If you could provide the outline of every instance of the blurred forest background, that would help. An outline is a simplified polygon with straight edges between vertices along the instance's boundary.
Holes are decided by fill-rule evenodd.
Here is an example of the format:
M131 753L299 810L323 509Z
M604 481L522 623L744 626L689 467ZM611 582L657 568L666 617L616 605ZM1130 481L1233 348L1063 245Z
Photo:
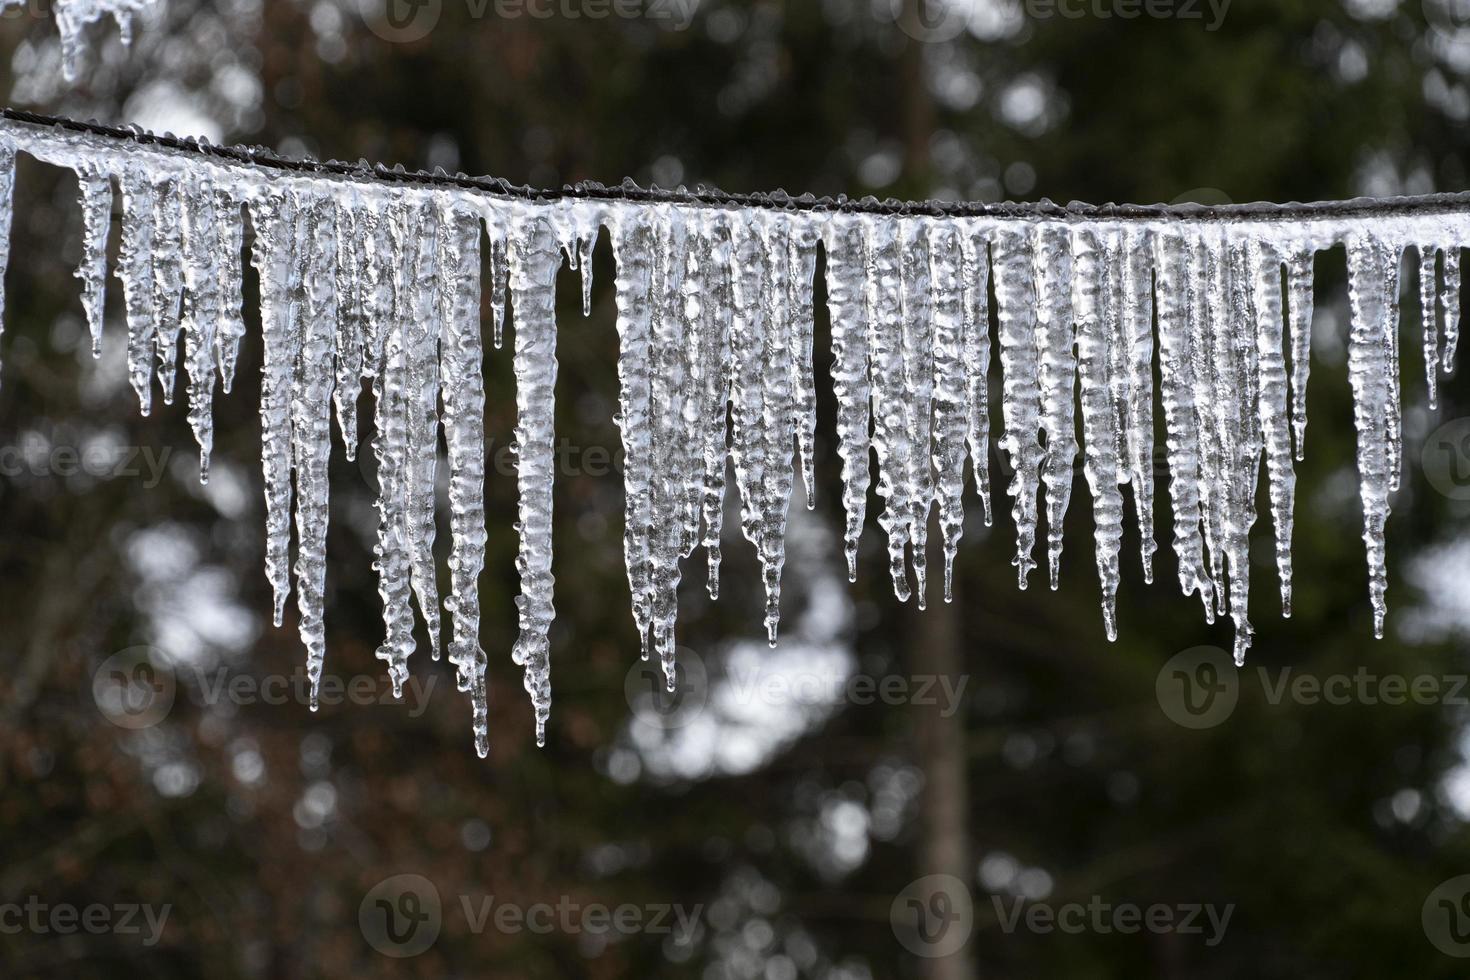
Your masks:
M1425 704L1319 703L1270 696L1283 675L1436 677L1449 690L1470 668L1465 494L1438 491L1419 461L1427 436L1470 411L1470 389L1457 377L1430 413L1423 392L1413 273L1404 275L1405 475L1390 526L1390 632L1372 640L1345 364L1342 254L1320 255L1307 459L1298 468L1295 616L1280 619L1268 521L1257 522L1256 641L1230 717L1198 730L1172 721L1160 671L1181 650L1230 644L1229 621L1210 627L1176 588L1167 504L1160 486L1158 581L1143 583L1134 533L1126 537L1117 644L1104 642L1091 550L1091 502L1078 472L1060 592L1016 590L1004 462L992 451L998 518L988 530L973 502L951 604L920 614L892 598L873 499L857 585L844 581L830 387L822 380L818 510L794 509L781 646L765 648L755 556L728 519L724 597L709 603L697 552L681 594L686 700L660 702L640 668L622 561L611 251L599 244L591 318L581 316L574 275L562 274L553 718L541 751L514 664L514 478L503 451L491 474L483 640L490 657L492 753L477 760L450 665L414 657L422 694L391 704L379 661L371 465L334 458L327 674L370 686L372 704L268 704L219 689L301 676L294 613L276 630L264 575L255 324L233 396L220 396L212 481L202 489L182 404L140 418L124 377L120 291L110 282L107 353L91 360L74 276L82 232L74 176L20 161L0 400L0 902L170 904L157 945L133 935L0 930L0 975L7 977L818 977L1318 978L1464 975L1420 924L1435 886L1470 869L1464 692ZM590 179L905 197L1155 202L1319 199L1467 188L1470 34L1454 0L1301 0L1195 8L1200 17L1043 16L1010 0L953 0L916 19L913 0L666 3L692 17L643 17L497 16L495 4L424 0L389 17L369 0L172 0L142 21L130 54L100 27L80 86L62 87L55 30L40 0L0 17L0 77L9 105L332 157L486 173L540 185ZM458 901L701 907L690 935L472 929ZM1016 902L1234 906L1224 938L1180 932L1006 930L1004 914ZM444 902L438 938L414 959L383 956L360 926L359 909L378 883L400 873L426 877ZM973 929L953 956L923 957L889 915L911 881L952 873L973 899ZM98 708L93 675L139 646L160 651L174 699L157 724L129 729ZM487 352L491 452L509 446L515 405L509 352ZM959 699L849 697L855 677L935 678L965 685ZM751 677L785 683L795 695L752 694ZM831 359L820 305L818 364ZM112 467L66 464L88 451Z

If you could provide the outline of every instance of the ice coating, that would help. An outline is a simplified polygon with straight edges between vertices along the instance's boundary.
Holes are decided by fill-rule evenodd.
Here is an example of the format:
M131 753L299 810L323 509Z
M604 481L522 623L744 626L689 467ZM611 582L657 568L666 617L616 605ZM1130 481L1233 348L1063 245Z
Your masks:
M1315 253L1347 246L1351 319L1348 356L1375 630L1385 627L1384 531L1403 460L1399 338L1400 260L1413 254L1420 320L1413 330L1429 373L1451 369L1459 336L1460 260L1470 222L1458 209L1350 217L1160 215L1095 218L1084 212L966 217L574 199L523 201L463 186L430 186L257 168L231 160L0 121L0 268L7 257L14 147L80 175L83 237L80 289L91 336L100 343L113 186L120 191L120 279L130 381L146 414L155 384L171 399L181 334L190 420L207 474L216 382L228 392L246 326L242 285L244 220L253 227L250 260L259 277L262 469L266 503L265 565L279 625L292 589L313 689L324 667L328 463L334 426L355 450L359 391L369 381L379 524L374 556L385 631L378 651L397 692L408 677L417 603L433 653L440 647L441 602L434 558L441 430L447 456L449 658L472 705L475 750L488 752L489 725L477 582L486 558L484 330L495 344L513 308L520 592L515 649L543 741L550 707L556 280L563 254L582 279L583 312L589 312L593 246L605 226L615 257L620 428L625 454L625 554L635 623L646 655L657 651L671 685L682 564L703 544L711 596L718 594L726 471L732 463L742 531L761 563L767 637L777 639L787 514L798 475L810 502L818 460L816 267L823 262L847 569L856 576L870 480L875 479L894 593L925 600L927 518L937 509L948 599L964 520L964 467L968 456L989 522L991 288L1002 381L997 407L1023 586L1044 517L1049 580L1056 585L1077 455L1091 495L1105 634L1115 637L1120 545L1130 509L1150 569L1155 482L1167 490L1180 588L1234 621L1238 661L1251 645L1249 548L1264 478L1283 610L1290 614L1295 463L1304 453ZM489 325L481 324L481 225L489 232ZM1154 465L1155 405L1162 409L1165 473Z

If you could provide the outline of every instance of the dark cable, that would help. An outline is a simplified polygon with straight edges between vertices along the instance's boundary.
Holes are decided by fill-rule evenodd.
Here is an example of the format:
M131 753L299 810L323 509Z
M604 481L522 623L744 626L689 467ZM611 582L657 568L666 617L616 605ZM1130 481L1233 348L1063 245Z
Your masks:
M856 200L845 197L793 196L783 190L765 193L732 194L706 187L668 189L639 186L629 178L614 187L588 180L554 189L514 185L504 179L419 171L361 161L355 164L335 160L289 159L263 147L217 146L203 140L56 117L10 108L0 108L0 117L33 126L87 134L275 170L423 186L455 187L528 201L583 200L628 201L789 210L953 217L1100 219L1218 218L1240 220L1335 219L1374 215L1405 215L1470 210L1470 192L1307 203L1260 203L1215 205L1056 204L1048 200L1031 203L993 203L879 200L871 196Z

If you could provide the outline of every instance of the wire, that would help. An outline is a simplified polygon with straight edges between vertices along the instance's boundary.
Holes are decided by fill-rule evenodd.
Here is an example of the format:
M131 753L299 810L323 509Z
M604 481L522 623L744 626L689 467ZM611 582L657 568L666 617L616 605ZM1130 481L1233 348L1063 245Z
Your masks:
M1028 203L996 203L880 200L876 198L793 196L785 191L733 194L700 185L694 189L641 187L628 178L613 187L588 180L554 189L516 185L499 178L409 170L361 161L355 164L335 160L289 159L263 147L215 145L203 140L40 114L12 108L0 108L0 118L41 128L52 128L279 171L434 187L453 187L530 201L596 200L755 208L779 210L966 217L1148 220L1152 219L1325 220L1371 216L1470 212L1470 192L1304 203L1260 203L1216 205L1057 204L1047 200Z

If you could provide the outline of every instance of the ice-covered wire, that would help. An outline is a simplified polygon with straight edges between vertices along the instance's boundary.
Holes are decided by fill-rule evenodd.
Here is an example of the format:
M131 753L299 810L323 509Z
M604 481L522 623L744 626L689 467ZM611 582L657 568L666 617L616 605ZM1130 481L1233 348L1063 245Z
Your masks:
M504 197L534 201L569 199L654 202L734 208L964 217L1145 220L1180 219L1296 220L1336 219L1375 215L1459 212L1470 209L1470 192L1302 203L1263 202L1219 205L1180 204L1166 205L1055 203L1050 201L986 203L837 197L794 196L786 192L730 193L703 185L675 188L641 187L630 179L612 186L586 180L556 188L536 188L493 177L406 170L401 166L285 157L264 147L214 145L205 140L40 114L12 108L2 108L0 118L39 127L50 127L274 170L395 183L472 189Z

